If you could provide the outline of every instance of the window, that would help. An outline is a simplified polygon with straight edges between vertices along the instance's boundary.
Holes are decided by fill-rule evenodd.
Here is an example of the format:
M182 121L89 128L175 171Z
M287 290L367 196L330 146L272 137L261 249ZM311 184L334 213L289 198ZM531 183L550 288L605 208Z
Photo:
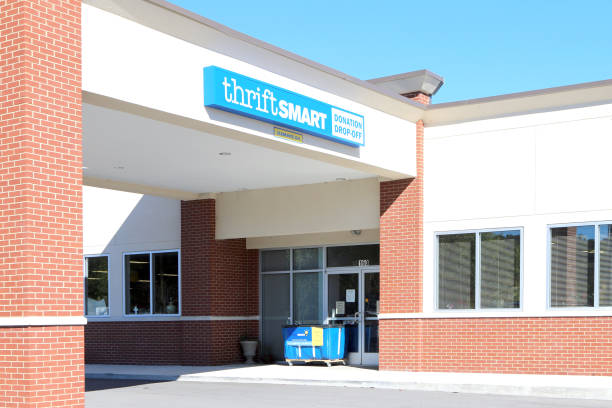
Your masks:
M355 245L274 249L264 249L260 251L261 291L261 354L274 359L283 359L282 327L287 324L321 324L332 318L331 322L342 323L343 320L352 321L361 300L360 291L364 293L365 324L364 347L365 352L378 352L378 342L379 280L377 268L380 259L378 243ZM348 334L348 350L358 351L358 326L348 324L347 329L352 334ZM353 301L342 301L343 306L341 313L338 304L329 297L334 296L338 299L346 299L351 289ZM357 269L361 270L368 266L375 266L364 275L362 288Z
M549 243L550 259L549 264L550 278L549 297L551 307L605 307L612 306L612 224L597 224L550 227Z
M438 251L437 267L438 271L438 309L515 309L520 307L521 267L521 230L494 230L469 233L447 234L437 235Z
M84 257L84 263L85 275L84 279L85 297L85 315L90 316L105 316L109 314L108 291L108 256L104 255L93 255Z
M180 281L179 251L160 251L158 252L134 253L124 254L125 288L125 315L148 315L152 314L171 315L176 315L180 313L179 293Z

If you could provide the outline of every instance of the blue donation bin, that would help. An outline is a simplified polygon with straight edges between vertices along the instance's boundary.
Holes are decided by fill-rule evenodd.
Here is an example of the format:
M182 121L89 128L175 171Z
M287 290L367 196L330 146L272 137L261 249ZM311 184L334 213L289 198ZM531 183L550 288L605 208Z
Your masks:
M285 360L291 365L296 361L312 362L313 361L320 361L325 363L329 366L334 362L340 362L344 364L345 342L345 330L344 326L338 325L290 325L283 328L284 348Z

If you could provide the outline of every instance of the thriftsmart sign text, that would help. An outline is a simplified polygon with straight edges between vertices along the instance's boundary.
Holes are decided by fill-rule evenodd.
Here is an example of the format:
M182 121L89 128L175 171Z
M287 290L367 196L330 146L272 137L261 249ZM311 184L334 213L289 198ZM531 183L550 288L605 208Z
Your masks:
M364 146L365 137L363 116L275 86L214 66L204 67L204 105L280 125L285 126L328 139L353 146Z

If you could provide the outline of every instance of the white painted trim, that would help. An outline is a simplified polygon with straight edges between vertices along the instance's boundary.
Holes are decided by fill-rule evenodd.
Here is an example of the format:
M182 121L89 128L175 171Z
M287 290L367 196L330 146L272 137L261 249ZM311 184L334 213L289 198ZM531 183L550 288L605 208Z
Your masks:
M198 321L216 321L249 320L259 320L259 315L253 315L249 316L184 316L179 320Z
M83 185L95 187L130 192L163 197L180 200L193 200L207 197L200 197L200 194L193 193L180 190L168 189L151 186L125 182L101 178L87 176L83 176Z
M97 317L91 316L87 318L88 322L133 322L178 321L258 321L261 317L258 315L242 316L184 316L170 315L166 316L160 315L142 315L138 318L128 317Z
M0 317L0 327L32 326L78 326L87 324L87 319L82 316L26 316L22 317Z
M473 311L467 312L463 311L439 313L387 313L379 314L378 318L387 320L392 319L437 319L460 318L468 318L472 319L485 318L547 318L570 317L612 317L612 307L605 310L594 310L591 308L583 308L591 310L579 310L575 309L569 310L548 310L542 313L527 313L519 311L510 310L506 311Z

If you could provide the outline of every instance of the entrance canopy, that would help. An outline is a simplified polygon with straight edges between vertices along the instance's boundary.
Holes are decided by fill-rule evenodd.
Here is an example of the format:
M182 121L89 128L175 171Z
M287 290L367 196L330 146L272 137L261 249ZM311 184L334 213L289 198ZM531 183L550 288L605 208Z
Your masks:
M341 160L320 160L307 154L298 155L288 152L280 142L272 141L280 148L275 148L243 141L238 138L226 137L203 130L199 123L161 114L164 119L154 118L156 112L123 104L118 109L84 102L83 109L84 144L84 175L86 184L136 190L186 199L197 198L204 194L321 183L342 180L369 178L379 176L374 171L341 164Z
M128 2L87 0L83 6L83 131L84 176L86 184L189 199L206 197L211 194L371 178L398 179L416 176L416 121L423 109L415 103L369 83L351 77L238 33L200 17L180 12L164 2L137 0Z

